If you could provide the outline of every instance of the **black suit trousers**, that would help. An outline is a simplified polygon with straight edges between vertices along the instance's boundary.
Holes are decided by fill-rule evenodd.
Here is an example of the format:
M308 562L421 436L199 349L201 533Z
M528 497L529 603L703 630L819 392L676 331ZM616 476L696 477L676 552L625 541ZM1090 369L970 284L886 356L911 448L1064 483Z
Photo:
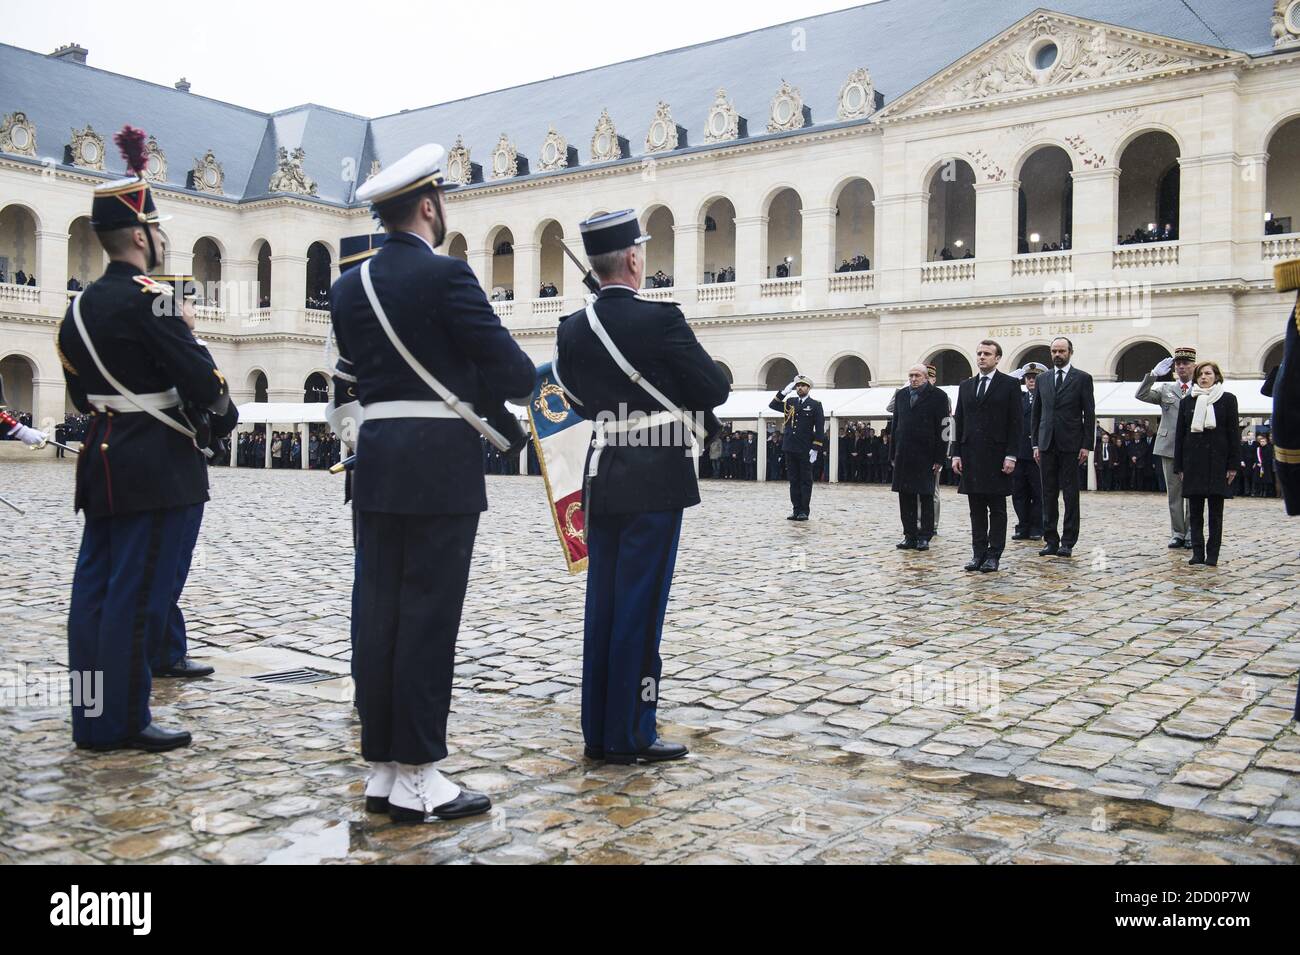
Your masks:
M1080 527L1079 482L1078 452L1066 453L1050 449L1040 452L1040 465L1044 506L1044 538L1047 543L1072 547L1077 543ZM1058 533L1061 499L1064 499L1064 516Z
M1038 464L1031 458L1017 460L1016 468L1012 476L1013 494L1013 503L1017 519L1017 530L1027 536L1041 536L1043 531L1043 496L1040 470Z
M1217 562L1221 547L1223 518L1224 498L1216 496L1210 497L1193 496L1187 498L1191 537L1194 549L1203 549L1207 560ZM1204 521L1208 501L1209 524L1208 539L1205 533Z
M786 451L785 455L786 459L786 469L789 480L791 505L795 513L809 514L811 496L814 479L814 465L808 461L808 452L794 452Z
M1005 496L998 494L967 494L971 518L973 556L979 559L990 558L1000 558L1005 547L1007 524L1007 505Z
M410 515L357 511L355 574L352 609L352 661L363 759L373 762L395 761L418 766L446 758L446 726L450 706L455 649L479 515Z
M914 493L898 492L901 518L905 537L912 540L923 539L928 541L934 534L934 504L935 498L933 494L918 495ZM920 515L920 521L918 526L918 506Z

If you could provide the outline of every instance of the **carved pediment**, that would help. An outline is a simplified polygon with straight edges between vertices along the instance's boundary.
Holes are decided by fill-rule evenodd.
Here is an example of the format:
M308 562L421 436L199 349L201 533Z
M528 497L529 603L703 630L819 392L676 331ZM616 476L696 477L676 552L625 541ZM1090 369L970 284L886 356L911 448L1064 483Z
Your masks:
M1021 99L1028 96L1094 86L1201 68L1244 58L1243 54L1120 28L1094 21L1041 11L1026 18L892 103L879 115L883 119L942 110L961 109Z
M93 170L104 171L105 151L104 139L96 133L88 124L83 130L72 129L72 139L68 147L68 159L70 164Z
M668 151L680 148L682 136L680 127L673 120L670 108L667 103L660 101L657 106L655 118L652 122L645 140L645 152L650 153Z
M0 123L0 152L32 157L36 155L36 128L22 111L13 113L5 115Z
M224 189L224 172L222 166L216 159L212 150L208 150L203 159L196 159L194 167L190 175L190 188L204 193L222 194Z
M724 142L744 137L744 119L740 116L733 103L728 97L725 89L720 88L717 92L713 105L709 109L704 136L705 143Z
M305 152L302 147L296 147L291 151L281 145L277 152L277 169L268 182L268 191L304 195L316 195L317 185L304 171Z
M497 144L492 153L492 164L491 179L498 179L512 178L518 174L518 154L516 148L509 140L506 134L502 133Z
M165 183L167 179L168 167L167 160L155 137L150 135L146 143L146 152L147 158L144 173L144 177L149 181L155 183Z
M469 185L473 179L473 167L470 156L470 150L463 144L462 137L458 135L455 143L448 153L447 166L445 173L445 180L460 185Z
M774 132L793 131L808 125L809 118L799 89L792 86L784 79L780 88L771 103L770 114L767 131Z

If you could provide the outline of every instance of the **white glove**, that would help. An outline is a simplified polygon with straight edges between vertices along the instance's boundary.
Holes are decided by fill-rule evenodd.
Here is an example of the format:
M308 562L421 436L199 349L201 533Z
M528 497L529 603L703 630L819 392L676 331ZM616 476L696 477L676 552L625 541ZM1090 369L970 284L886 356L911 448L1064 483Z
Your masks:
M810 464L815 464L817 456L817 451L815 448L809 450L809 458Z
M48 439L46 434L33 428L20 424L10 432L10 437L15 437L26 445L38 449L44 447Z
M1152 370L1152 375L1156 377L1160 377L1168 373L1172 370L1174 362L1173 357L1166 357L1159 362Z
M794 390L796 386L797 382L797 378L791 380L782 390L782 394L787 394Z

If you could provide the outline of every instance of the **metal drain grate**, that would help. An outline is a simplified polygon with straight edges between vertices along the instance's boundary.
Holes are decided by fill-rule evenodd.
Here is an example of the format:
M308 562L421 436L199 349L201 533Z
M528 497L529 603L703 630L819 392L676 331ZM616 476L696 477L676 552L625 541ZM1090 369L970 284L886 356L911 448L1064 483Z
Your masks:
M256 681L278 685L302 685L322 682L335 679L343 678L346 674L335 673L308 668L298 668L259 675L252 678Z

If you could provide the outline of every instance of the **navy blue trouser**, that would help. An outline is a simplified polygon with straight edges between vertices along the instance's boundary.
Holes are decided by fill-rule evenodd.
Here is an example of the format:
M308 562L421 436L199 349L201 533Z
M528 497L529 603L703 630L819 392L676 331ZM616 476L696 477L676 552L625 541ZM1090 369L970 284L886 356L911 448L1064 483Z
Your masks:
M657 740L656 717L662 665L659 648L682 522L682 510L633 514L591 516L587 521L588 568L585 613L581 725L587 747L607 753L632 754L651 745Z
M479 514L449 515L405 515L354 511L356 540L355 577L352 604L352 668L361 733L362 756L368 761L424 765L447 757L446 728L450 708L455 651Z
M143 730L151 721L149 702L151 683L149 660L151 648L161 645L176 595L177 567L182 555L192 507L180 507L111 517L87 518L74 575L68 622L69 666L73 691L72 717L74 742L81 745L117 743Z
M181 553L178 562L172 609L169 614L162 641L151 649L150 664L152 672L159 673L179 663L187 654L187 645L185 619L179 607L179 599L185 586L190 571L194 551L200 531L205 506L200 503L188 508Z

